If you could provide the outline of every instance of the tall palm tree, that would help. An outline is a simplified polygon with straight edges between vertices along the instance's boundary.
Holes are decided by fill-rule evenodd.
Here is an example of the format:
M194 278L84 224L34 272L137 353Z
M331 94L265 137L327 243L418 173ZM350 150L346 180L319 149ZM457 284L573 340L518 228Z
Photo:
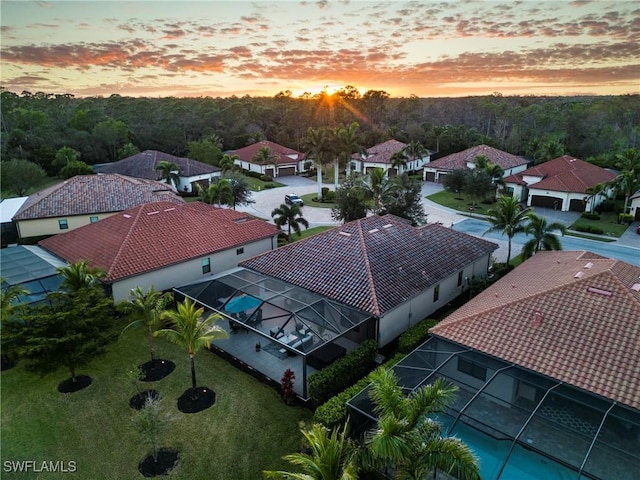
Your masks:
M332 161L333 152L332 139L332 135L329 129L320 127L316 129L309 127L303 140L304 147L307 151L307 157L315 162L317 173L317 196L318 200L322 200L322 167Z
M178 302L176 310L166 310L160 314L160 318L171 322L173 327L157 330L153 335L165 338L171 342L187 350L189 354L193 396L197 397L197 383L194 357L198 350L204 347L208 347L215 340L229 337L225 330L213 323L222 318L219 314L212 314L203 319L204 308L199 308L187 297L183 302Z
M123 335L129 328L144 327L147 332L152 367L154 367L156 362L154 338L154 332L161 326L160 317L162 312L164 311L171 296L155 290L155 286L151 286L148 291L144 291L139 286L131 290L130 298L122 302L118 305L119 309L133 319L122 331Z
M262 165L272 165L274 172L273 178L277 176L277 162L278 156L268 147L261 147L256 153L252 159L254 161Z
M308 429L302 431L312 453L297 453L284 456L284 459L301 468L304 473L293 473L282 471L264 471L264 477L268 479L314 480L358 480L357 468L354 462L355 445L347 436L347 429L346 425L340 432L336 430L330 432L323 425L315 424Z
M274 209L271 213L272 218L274 219L274 223L280 228L286 224L288 227L288 242L291 243L292 239L291 234L291 230L300 235L302 225L305 229L309 227L309 223L302 215L300 207L295 204L291 205L281 204L279 208Z
M391 168L396 168L396 174L399 175L402 173L402 168L406 167L408 158L406 153L404 149L397 152L392 155L390 159L391 163Z
M219 163L219 165L223 172L233 171L239 168L234 161L239 159L238 155L234 155L224 154Z
M214 205L218 206L225 205L232 205L234 201L233 186L230 180L225 178L223 178L210 184L206 190L198 184L197 185L199 196L199 200L210 205Z
M530 212L530 208L521 209L517 200L513 197L502 195L494 208L488 211L486 218L492 225L485 233L499 232L508 236L508 253L506 263L508 267L511 258L512 240L517 233L524 232L528 213Z
M336 133L338 154L335 158L334 163L334 186L337 190L339 175L339 170L350 163L352 154L357 153L363 154L365 150L361 143L361 138L358 130L360 125L356 122L353 122L347 126L343 126L339 127Z
M606 196L608 188L607 184L599 183L591 187L589 187L584 191L587 195L584 199L585 204L590 202L590 213L594 213L595 208L598 197L602 196Z
M560 241L554 232L559 231L563 236L566 232L566 226L558 222L548 223L544 217L537 216L532 211L527 214L529 222L525 227L524 232L528 235L534 236L524 244L523 251L523 255L525 259L530 257L541 250L563 250Z
M160 180L164 181L168 184L173 186L176 188L178 187L180 180L180 167L173 162L164 161L160 161L156 166L155 170L160 172Z
M629 205L629 199L631 195L640 189L640 176L636 174L634 170L622 170L608 185L616 192L625 196L625 200L624 204L623 213L628 213Z
M83 289L94 287L99 285L99 280L107 274L103 270L90 267L88 259L61 267L57 267L57 271L63 278L60 289L72 293L76 293Z
M427 151L421 143L417 141L411 141L404 149L405 154L408 158L409 161L414 161L426 155Z
M369 199L373 199L374 203L374 213L380 213L382 199L387 191L390 184L388 179L385 175L384 169L380 167L377 167L369 171L369 173L363 183Z
M442 412L453 401L457 388L438 378L434 383L424 386L407 396L398 385L394 372L388 369L379 369L372 374L372 382L370 396L374 404L374 411L378 416L378 426L365 434L365 448L361 454L361 460L364 465L376 468L391 468L395 473L395 478L422 480L432 471L434 475L441 470L460 479L475 480L480 478L477 460L463 442L454 437L442 437L440 425L429 416Z

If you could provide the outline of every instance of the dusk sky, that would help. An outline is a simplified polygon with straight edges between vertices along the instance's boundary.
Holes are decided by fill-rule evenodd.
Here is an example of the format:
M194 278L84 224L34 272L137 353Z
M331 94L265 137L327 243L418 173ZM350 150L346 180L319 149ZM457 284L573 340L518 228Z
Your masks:
M384 90L395 97L414 95L428 97L486 95L496 92L508 95L640 94L640 3L636 1L368 1L175 1L33 2L1 0L1 86L13 92L70 93L78 97L119 95L128 96L271 96L288 89L295 96L352 85L360 91Z

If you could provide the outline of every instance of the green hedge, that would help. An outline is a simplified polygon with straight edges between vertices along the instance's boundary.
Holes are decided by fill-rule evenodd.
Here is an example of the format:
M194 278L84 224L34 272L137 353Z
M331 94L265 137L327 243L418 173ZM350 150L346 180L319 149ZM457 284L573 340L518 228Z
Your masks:
M314 421L322 424L329 428L333 428L341 424L345 421L347 413L346 405L347 401L351 399L368 385L371 381L371 373L359 381L328 400L317 408L314 414ZM397 354L385 361L385 363L377 369L395 365L406 356L402 354Z
M357 348L342 358L337 360L323 369L313 374L309 378L309 395L311 400L315 405L319 405L325 402L330 398L340 392L371 371L375 365L375 357L377 353L377 345L375 340L366 340Z
M398 352L407 354L416 348L426 340L428 336L428 330L437 324L439 322L434 319L425 319L406 330L398 339Z
M603 234L604 232L601 228L593 226L579 224L574 226L574 229L579 232L583 232L597 234Z
M585 212L580 216L583 218L591 220L598 220L600 219L600 215L597 213L593 213Z

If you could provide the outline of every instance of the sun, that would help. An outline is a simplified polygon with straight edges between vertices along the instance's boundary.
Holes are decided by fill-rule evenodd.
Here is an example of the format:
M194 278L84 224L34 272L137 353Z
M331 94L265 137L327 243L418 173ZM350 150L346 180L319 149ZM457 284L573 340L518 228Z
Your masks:
M312 97L321 93L325 92L329 95L333 95L345 86L337 84L329 83L323 83L321 84L310 84L303 87L300 87L292 91L292 96L297 97L305 96L307 94Z

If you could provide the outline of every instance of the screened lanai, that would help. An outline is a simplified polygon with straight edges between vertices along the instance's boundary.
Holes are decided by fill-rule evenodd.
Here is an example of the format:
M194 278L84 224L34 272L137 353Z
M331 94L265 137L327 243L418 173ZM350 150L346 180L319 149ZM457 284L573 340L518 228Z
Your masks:
M310 373L323 367L345 354L366 339L375 338L377 329L376 318L365 312L334 301L310 291L248 269L239 268L224 273L209 280L173 289L179 297L188 297L209 310L220 313L228 323L230 339L215 343L216 347L231 353L252 367L270 377L283 374L281 369L294 361L298 368L297 375L302 381L297 392L303 398L307 398L307 378ZM257 355L255 344L260 343L261 350L272 356ZM270 367L273 371L264 371Z
M486 480L581 479L601 479L630 480L640 478L640 412L635 409L587 392L438 338L433 337L394 367L399 383L408 394L440 377L459 387L456 400L448 411L435 417L440 421L444 435L456 435L470 446L479 458L482 478ZM367 388L349 401L349 408L354 430L361 432L375 423Z

